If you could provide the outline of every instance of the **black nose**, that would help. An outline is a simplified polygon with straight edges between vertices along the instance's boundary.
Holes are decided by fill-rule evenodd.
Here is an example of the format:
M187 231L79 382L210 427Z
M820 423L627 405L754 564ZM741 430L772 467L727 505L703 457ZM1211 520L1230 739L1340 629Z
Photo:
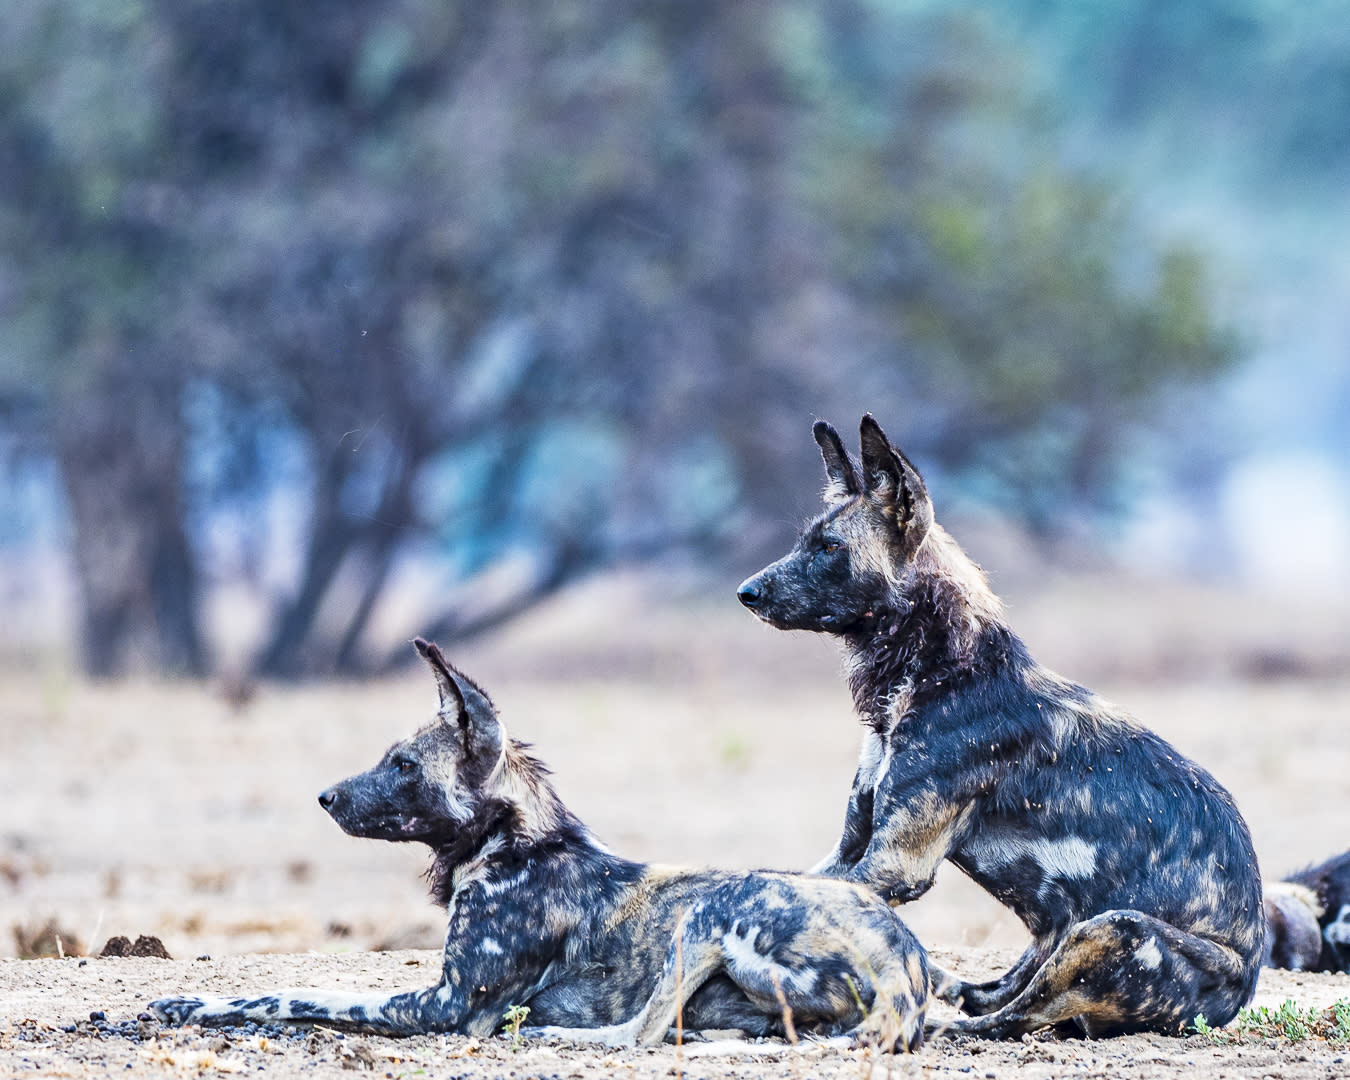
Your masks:
M337 798L337 790L331 788L322 792L318 796L318 801L321 807L326 811L331 809Z
M752 609L758 605L762 596L761 586L756 579L750 579L743 583L737 591L737 597L744 606Z

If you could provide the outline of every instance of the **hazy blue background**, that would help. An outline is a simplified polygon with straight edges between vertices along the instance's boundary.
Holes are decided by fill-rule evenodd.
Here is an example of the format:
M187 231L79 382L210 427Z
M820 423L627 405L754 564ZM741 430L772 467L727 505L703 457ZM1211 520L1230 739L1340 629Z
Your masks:
M1085 559L1335 603L1350 579L1350 183L1350 23L1343 3L1257 0L920 2L534 3L24 0L0 19L0 534L6 658L24 660L50 648L53 628L75 628L70 654L89 672L210 672L228 664L270 676L381 669L413 631L451 637L499 624L576 579L619 565L701 567L709 587L726 588L782 545L820 486L810 421L824 415L849 432L869 409L927 473L943 517L992 522L1056 560ZM372 629L396 595L419 601L393 638Z

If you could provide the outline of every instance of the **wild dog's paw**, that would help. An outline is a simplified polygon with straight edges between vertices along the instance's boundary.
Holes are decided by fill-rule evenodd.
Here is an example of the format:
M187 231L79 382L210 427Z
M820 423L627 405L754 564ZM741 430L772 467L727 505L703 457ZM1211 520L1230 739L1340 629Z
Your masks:
M578 1029L551 1025L547 1026L522 1026L517 1033L521 1038L530 1039L554 1039L574 1042L584 1038L584 1032L591 1029Z
M149 1009L163 1023L171 1025L182 1025L194 1022L197 1015L204 1010L206 1003L201 997L172 997L159 999L150 1002Z
M948 1004L958 1005L964 996L965 990L965 985L959 978L932 964L930 959L929 966L930 987L933 997Z

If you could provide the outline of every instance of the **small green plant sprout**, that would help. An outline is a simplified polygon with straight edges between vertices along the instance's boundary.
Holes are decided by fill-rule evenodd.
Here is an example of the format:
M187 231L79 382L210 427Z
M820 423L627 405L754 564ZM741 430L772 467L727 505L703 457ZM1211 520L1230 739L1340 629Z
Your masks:
M1315 1007L1301 1008L1291 999L1287 999L1275 1009L1265 1006L1243 1009L1228 1027L1221 1029L1213 1028L1202 1015L1196 1017L1187 1033L1199 1035L1214 1043L1225 1044L1279 1039L1295 1042L1318 1040L1337 1043L1350 1043L1350 1000L1344 999L1322 1009Z
M1326 1009L1324 1015L1331 1025L1331 1029L1327 1036L1329 1041L1342 1042L1350 1042L1350 1000L1342 999L1334 1003Z
M732 771L743 772L748 768L752 755L752 743L743 736L734 732L728 732L723 735L719 747L719 755L723 765Z
M1304 1041L1312 1035L1320 1019L1319 1012L1315 1009L1301 1010L1292 999L1287 999L1273 1010L1266 1006L1242 1010L1237 1017L1236 1026L1241 1033L1256 1038L1282 1038L1292 1041Z
M522 1041L520 1030L530 1011L529 1006L513 1005L506 1010L503 1015L504 1021L503 1032L510 1035L512 1040L512 1049L516 1050L520 1048Z

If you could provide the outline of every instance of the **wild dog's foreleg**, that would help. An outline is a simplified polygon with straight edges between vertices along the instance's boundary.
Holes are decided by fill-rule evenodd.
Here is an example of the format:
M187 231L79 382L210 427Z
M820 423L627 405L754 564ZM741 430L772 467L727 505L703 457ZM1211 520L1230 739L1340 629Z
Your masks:
M383 1034L407 1034L455 1030L463 1020L455 999L460 996L440 985L427 990L395 994L342 992L307 989L289 989L259 996L213 997L184 996L163 998L150 1003L150 1009L166 1024L232 1025L253 1021L260 1023L285 1022L317 1022L348 1026Z
M1054 949L1054 941L1033 941L1012 968L996 979L980 983L969 983L930 965L934 995L939 999L958 1006L969 1015L982 1015L1000 1007L1018 995L1025 987Z
M864 733L859 761L849 798L841 838L829 854L809 871L829 876L842 876L862 858L872 835L872 818L874 791L885 754L884 744L881 736L869 729Z
M964 840L974 808L973 802L945 797L933 784L911 785L882 782L874 794L872 833L864 855L854 866L842 875L845 879L870 886L892 903L901 903L916 899L931 887L938 867Z
M1124 910L1105 913L1075 925L1019 994L995 1012L950 1024L949 1031L993 1038L1008 1038L1071 1020L1090 1036L1146 1031L1177 1034L1200 1014L1216 1027L1228 1022L1249 997L1254 984L1236 952L1140 912Z

